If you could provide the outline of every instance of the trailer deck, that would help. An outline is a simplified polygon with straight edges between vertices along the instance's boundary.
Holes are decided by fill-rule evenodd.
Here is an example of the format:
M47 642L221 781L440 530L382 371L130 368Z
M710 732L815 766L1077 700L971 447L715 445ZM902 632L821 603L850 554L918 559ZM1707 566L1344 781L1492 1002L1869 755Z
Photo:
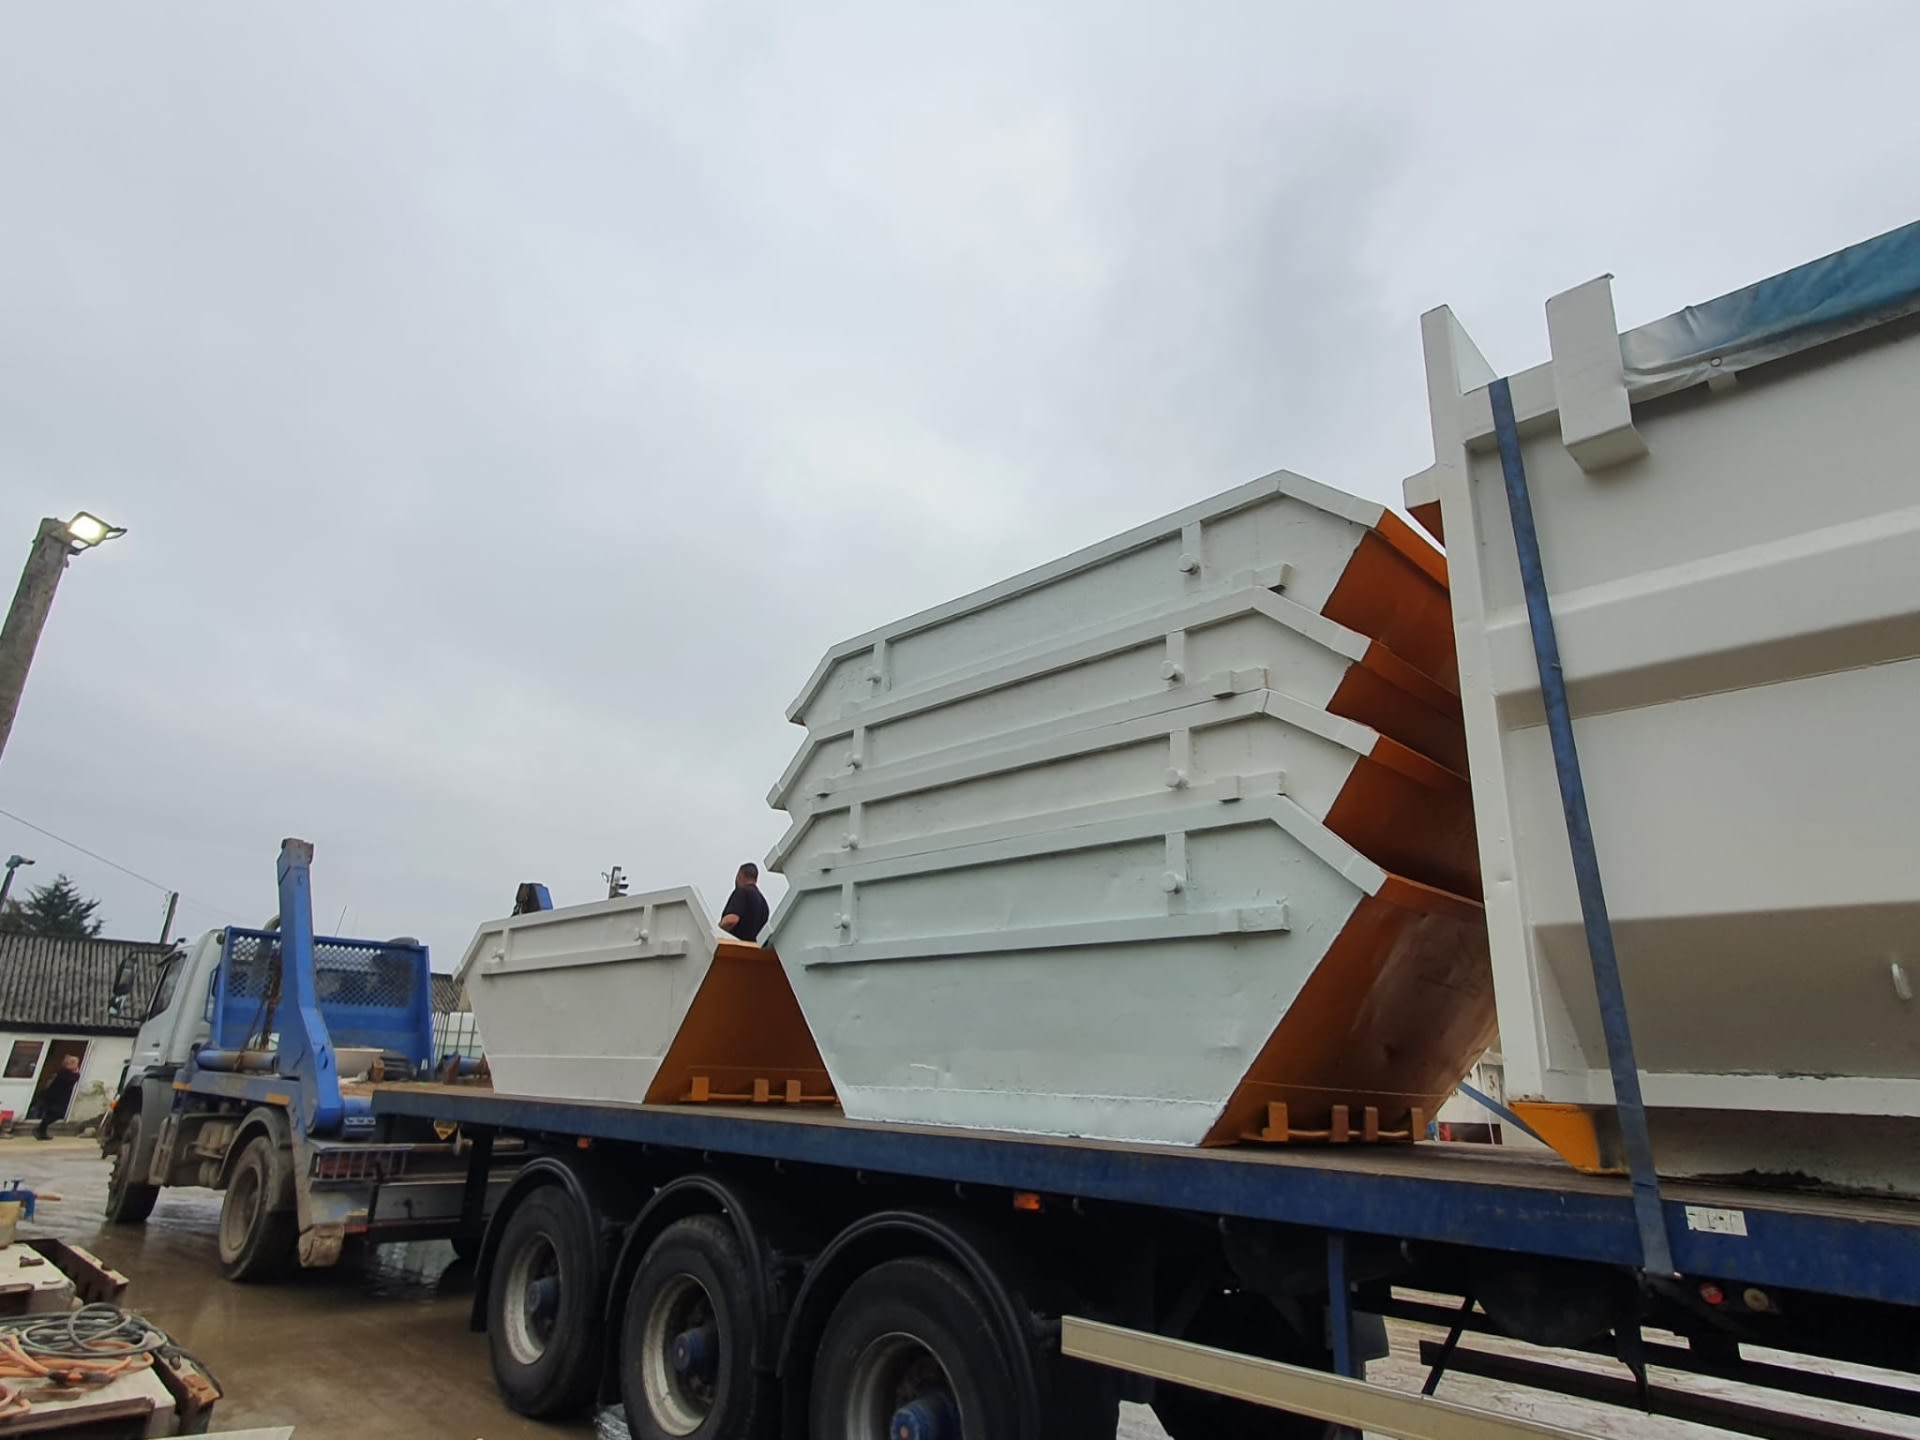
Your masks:
M468 1129L624 1142L799 1164L811 1164L1108 1202L1279 1222L1323 1229L1636 1267L1641 1253L1628 1180L1581 1174L1553 1156L1433 1144L1326 1148L1183 1148L858 1122L830 1113L728 1107L572 1102L516 1097L469 1085L372 1086L373 1113L457 1123ZM1920 1305L1920 1204L1826 1193L1670 1184L1662 1192L1675 1262L1681 1273L1903 1305Z

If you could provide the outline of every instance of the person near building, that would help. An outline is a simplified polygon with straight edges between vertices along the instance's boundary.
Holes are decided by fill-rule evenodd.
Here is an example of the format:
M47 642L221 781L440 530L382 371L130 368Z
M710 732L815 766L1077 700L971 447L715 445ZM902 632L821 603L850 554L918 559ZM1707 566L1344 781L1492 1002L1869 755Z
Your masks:
M80 1078L81 1069L79 1057L68 1053L62 1059L60 1066L41 1093L41 1116L35 1132L36 1139L43 1141L50 1140L50 1125L60 1119L64 1119L74 1090Z
M723 908L720 928L737 940L755 942L769 916L769 907L757 884L758 866L750 862L739 867L735 887Z

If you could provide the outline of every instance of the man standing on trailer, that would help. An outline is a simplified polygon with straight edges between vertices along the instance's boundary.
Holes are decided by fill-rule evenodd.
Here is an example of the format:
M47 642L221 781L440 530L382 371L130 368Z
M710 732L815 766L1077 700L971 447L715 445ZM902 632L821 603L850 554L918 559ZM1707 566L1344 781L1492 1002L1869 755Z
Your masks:
M736 884L723 909L720 928L739 941L755 942L769 916L769 908L757 885L758 869L754 863L749 862L740 866L736 876Z

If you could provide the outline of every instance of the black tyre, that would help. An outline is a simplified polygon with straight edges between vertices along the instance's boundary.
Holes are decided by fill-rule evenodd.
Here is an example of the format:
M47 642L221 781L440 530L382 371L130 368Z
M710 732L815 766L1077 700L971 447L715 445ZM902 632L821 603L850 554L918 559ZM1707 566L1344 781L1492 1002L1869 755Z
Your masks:
M944 1262L912 1257L881 1264L851 1285L827 1322L816 1358L810 1401L810 1433L814 1440L887 1440L899 1434L935 1434L969 1440L1010 1440L1031 1430L987 1309L959 1271Z
M136 1111L122 1120L118 1143L114 1152L104 1213L110 1224L140 1225L148 1218L159 1196L159 1187L148 1184L135 1173L134 1165L142 1134L142 1115Z
M675 1222L659 1235L644 1255L628 1294L621 1334L620 1385L629 1427L636 1440L755 1440L772 1434L778 1420L777 1388L771 1376L754 1369L755 1277L730 1224L715 1216L693 1216Z
M493 1262L487 1302L488 1333L493 1372L503 1399L514 1411L536 1418L567 1416L583 1411L593 1397L599 1374L598 1318L601 1306L601 1264L590 1222L562 1189L551 1186L528 1193L507 1218Z
M231 1281L254 1282L277 1279L295 1267L298 1215L286 1202L285 1185L276 1178L276 1147L268 1135L255 1135L245 1146L228 1179L216 1239L222 1273Z
M1319 1420L1164 1382L1157 1383L1152 1404L1157 1418L1173 1440L1324 1440L1339 1433L1338 1427ZM1252 1293L1236 1292L1218 1294L1201 1307L1181 1338L1228 1351L1332 1371L1331 1353L1306 1341L1266 1299Z

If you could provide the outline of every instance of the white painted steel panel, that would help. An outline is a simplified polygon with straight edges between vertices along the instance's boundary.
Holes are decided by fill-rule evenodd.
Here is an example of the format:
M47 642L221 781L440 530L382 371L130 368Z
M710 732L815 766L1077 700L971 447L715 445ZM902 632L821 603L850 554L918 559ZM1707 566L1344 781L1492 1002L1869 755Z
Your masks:
M1082 806L1134 800L1171 809L1188 803L1191 793L1229 782L1283 793L1324 823L1346 797L1372 842L1342 830L1365 854L1409 877L1471 895L1478 887L1466 782L1370 729L1263 687L1214 697L1203 687L1179 686L1165 697L1102 708L1071 729L1048 726L998 737L998 743L945 750L931 763L860 769L821 782L769 859L789 877L843 867L862 859L904 855L952 845L977 827L1036 822ZM1364 803L1350 782L1361 767L1372 782Z
M705 904L694 889L683 887L493 921L478 929L458 973L468 992L497 1091L533 1097L641 1102L712 961L717 939Z
M1025 650L968 675L906 695L885 695L845 707L841 717L810 727L807 738L768 798L775 808L792 809L837 781L862 770L941 764L960 746L975 753L1047 726L1060 733L1086 726L1089 715L1113 707L1146 704L1196 686L1210 692L1271 688L1316 709L1331 706L1356 665L1378 666L1391 703L1357 700L1352 713L1421 753L1457 768L1463 759L1456 699L1442 685L1383 652L1366 638L1256 583L1172 604L1109 628L1061 636L1036 631Z
M1671 376L1632 395L1632 440L1590 443L1621 411L1592 387L1626 382L1597 365L1584 337L1554 337L1585 369L1571 378L1546 365L1513 378L1514 404L1639 1061L1651 1106L1722 1114L1711 1126L1655 1117L1660 1167L1676 1175L1723 1167L1797 1170L1850 1184L1874 1183L1871 1152L1818 1156L1777 1125L1723 1123L1741 1110L1920 1117L1920 1005L1901 995L1897 968L1920 963L1920 767L1913 759L1920 684L1920 336L1909 321L1749 366L1736 381L1675 390ZM1459 659L1508 1087L1512 1097L1609 1104L1611 1092L1485 386L1492 372L1446 310L1424 319L1436 466L1408 482L1409 503L1438 503L1447 537ZM1580 420L1555 416L1554 396L1584 389ZM1560 323L1593 323L1593 286ZM1912 1180L1881 1166L1886 1188L1912 1190Z
M1086 804L1159 796L1232 776L1264 772L1285 776L1286 791L1322 818L1359 759L1372 749L1376 733L1263 687L1217 698L1184 686L1169 694L1178 704L1131 718L1090 723L1053 736L1011 732L995 748L957 759L947 750L924 763L852 770L820 782L771 857L788 875L837 865L877 851L914 853L900 847L938 848L944 835L978 825L1035 817ZM1108 715L1137 707L1104 707Z
M1288 799L1218 786L1175 809L1137 801L1056 812L1036 823L984 827L961 846L852 864L838 872L797 877L768 928L848 1115L858 1118L1184 1144L1206 1140L1295 1001L1366 899L1399 884ZM1400 932L1406 971L1389 978L1379 1010L1406 1013L1409 994L1424 1008L1450 992L1401 981L1419 967L1423 947L1451 950L1479 934L1478 908L1436 896L1457 913ZM1328 1024L1351 1024L1350 1008L1328 1007ZM1441 1029L1444 1019L1428 1011L1419 1023ZM1380 1035L1381 1057L1397 1046Z
M849 1117L1197 1145L1362 896L1386 877L1283 800L1187 805L1182 814L1150 813L858 868L841 882L795 884L769 930ZM1352 873L1344 874L1280 823L1282 813Z
M832 647L789 709L789 717L815 730L839 720L848 707L868 704L879 697L917 692L995 665L1027 648L1035 635L1054 637L1110 630L1123 621L1245 584L1256 575L1311 612L1323 607L1335 590L1356 550L1386 515L1384 508L1283 470L964 597L902 619Z

